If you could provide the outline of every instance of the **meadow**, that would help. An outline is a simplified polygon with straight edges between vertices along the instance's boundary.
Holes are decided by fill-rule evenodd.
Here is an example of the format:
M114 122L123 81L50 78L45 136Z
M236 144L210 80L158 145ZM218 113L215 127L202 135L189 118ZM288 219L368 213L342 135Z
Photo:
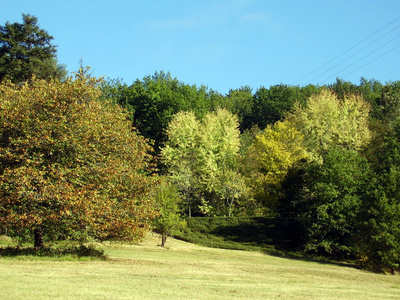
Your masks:
M377 274L361 270L349 265L272 256L259 251L246 251L209 248L169 238L166 249L159 247L159 237L151 233L143 242L137 245L101 245L108 256L107 260L92 260L69 257L61 258L40 258L27 256L11 257L0 257L0 299L400 299L400 276Z

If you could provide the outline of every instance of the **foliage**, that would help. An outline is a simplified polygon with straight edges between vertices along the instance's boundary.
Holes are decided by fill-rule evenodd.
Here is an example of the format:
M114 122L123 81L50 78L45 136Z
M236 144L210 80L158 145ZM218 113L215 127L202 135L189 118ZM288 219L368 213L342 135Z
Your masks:
M169 124L167 130L168 140L162 149L161 152L162 161L168 168L169 175L173 183L182 194L187 204L189 218L191 217L192 211L192 197L198 188L199 184L198 180L199 176L199 163L198 159L200 148L200 123L192 112L179 112Z
M329 148L323 157L323 163L315 162L304 164L302 168L294 172L290 172L284 184L285 196L281 203L280 209L282 217L297 225L300 230L304 244L303 246L306 251L319 254L327 254L338 257L346 257L353 253L354 239L360 219L360 211L363 204L363 197L370 174L367 162L357 151L336 146Z
M271 212L275 211L278 199L280 198L282 191L282 183L289 169L295 164L301 160L307 158L306 150L303 145L303 135L295 128L291 122L286 120L277 122L273 125L269 125L260 133L256 136L250 149L248 163L252 165L251 184L257 199L262 202Z
M272 86L268 89L264 87L259 88L254 95L252 111L251 116L247 118L247 126L243 129L247 129L255 125L262 129L266 128L267 124L272 124L285 118L287 113L291 111L297 101L304 105L306 103L306 99L312 94L316 93L318 89L309 86L302 88L280 84L278 85Z
M292 113L288 114L288 118L295 126L299 130L304 134L306 145L309 149L310 153L317 159L331 147L335 145L351 149L360 150L362 147L367 145L371 138L371 133L369 129L369 118L370 106L362 97L351 94L347 95L341 100L332 92L326 89L321 91L318 95L311 96L308 100L306 108L297 105Z
M182 112L177 114L170 123L167 129L168 140L161 152L162 159L168 169L172 181L178 188L183 195L188 205L189 216L191 216L192 203L194 198L204 213L215 214L221 214L225 211L232 214L233 203L246 194L242 178L238 172L239 168L239 152L240 144L238 124L237 118L225 109L219 109L214 113L208 113L202 121L198 120L193 113ZM231 185L241 183L240 191ZM234 176L227 181L227 174Z
M74 81L71 77L65 82L39 80L35 79L23 85L15 85L10 82L3 82L0 86L0 227L6 229L9 235L23 239L31 239L31 233L35 231L35 246L43 246L42 238L52 240L60 238L76 240L84 240L89 237L99 240L114 240L135 241L141 238L150 225L150 219L153 215L153 209L146 196L154 181L147 174L151 167L149 163L152 157L149 153L150 149L144 138L132 131L126 115L120 108L107 102L96 100L100 93L97 87L98 81L94 78L90 79L78 73Z
M180 210L179 205L181 200L181 196L175 187L169 183L164 182L156 189L154 197L155 201L155 205L158 215L153 222L153 226L156 232L160 233L162 238L161 247L164 247L166 242L167 236L172 234L176 231L184 227L187 223L180 217L179 210Z
M9 246L4 248L0 248L0 256L6 257L19 256L27 256L52 257L59 257L71 255L79 258L84 257L98 258L103 260L107 258L103 249L98 249L91 245L86 246L86 245L81 244L79 245L75 245L52 247L45 247L39 248L31 247Z
M234 89L230 90L228 94L220 100L219 108L223 108L229 111L238 117L241 132L251 127L251 118L253 114L254 99L251 87L245 86L238 89Z
M44 30L39 28L37 18L33 16L23 14L23 23L12 23L7 22L4 26L0 26L0 82L6 78L16 83L30 80L33 75L41 79L64 79L66 75L65 67L57 64L56 57L56 47L50 43L53 37Z
M396 119L392 125L393 129L385 134L384 143L383 147L376 155L380 163L377 172L378 173L370 183L367 190L363 207L361 219L363 221L358 236L358 241L357 248L360 261L364 267L376 270L393 272L400 269L400 183L400 119Z
M182 83L176 78L172 78L171 73L157 72L152 76L147 76L140 80L136 80L133 84L129 86L118 81L112 82L103 86L103 90L113 97L116 102L129 111L133 125L139 130L141 134L155 143L155 148L158 153L159 148L166 140L165 130L175 114L181 111L192 111L197 117L201 118L213 108L213 104L220 96L213 91L209 91L203 86L199 87Z

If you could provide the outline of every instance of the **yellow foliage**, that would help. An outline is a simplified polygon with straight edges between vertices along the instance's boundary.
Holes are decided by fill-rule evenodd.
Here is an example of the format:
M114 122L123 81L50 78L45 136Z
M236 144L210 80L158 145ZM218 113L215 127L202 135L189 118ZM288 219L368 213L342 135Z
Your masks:
M306 150L303 145L303 135L294 127L293 123L286 121L278 121L276 124L267 126L267 128L256 137L253 144L250 149L250 156L253 161L254 177L253 186L259 198L266 198L273 202L282 182L290 167L294 164L303 159L307 158Z

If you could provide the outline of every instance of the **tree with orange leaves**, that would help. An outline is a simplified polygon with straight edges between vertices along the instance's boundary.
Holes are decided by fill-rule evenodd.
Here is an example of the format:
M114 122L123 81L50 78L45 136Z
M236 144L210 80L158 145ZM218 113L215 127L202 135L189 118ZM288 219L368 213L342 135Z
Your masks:
M151 175L151 149L144 138L132 130L127 114L119 107L109 102L97 100L100 95L98 87L99 80L88 77L82 72L64 82L33 79L28 83L16 85L10 82L1 82L0 87L0 230L6 231L8 235L24 240L30 240L34 237L35 247L43 247L44 240L67 239L83 241L90 237L100 241L109 240L136 241L141 238L149 227L155 213L148 194L155 182Z

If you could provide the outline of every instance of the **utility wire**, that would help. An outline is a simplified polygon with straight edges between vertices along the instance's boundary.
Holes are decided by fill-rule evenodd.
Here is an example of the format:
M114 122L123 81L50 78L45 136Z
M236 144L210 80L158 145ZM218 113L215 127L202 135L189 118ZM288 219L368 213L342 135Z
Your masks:
M349 65L343 69L342 69L336 73L335 77L337 77L338 74L346 70L364 59L377 51L381 49L392 42L393 41L399 38L400 36L396 36L396 37L392 39L383 45L376 49L370 52L366 55L359 59L353 63ZM329 77L322 81L323 84L324 82L334 76L329 76ZM389 52L392 50L388 51ZM395 48L397 48L396 46Z
M374 62L383 56L399 47L400 47L400 44L399 44L396 46L384 53L372 60L362 66L354 71L350 73L343 77L345 78L353 74L359 70L370 64Z
M326 63L310 72L299 79L293 82L291 85L293 85L312 74L321 69L324 67L350 51L370 38L383 30L387 27L391 25L391 24L399 19L400 19L400 17L398 17L396 18L384 26L367 37L356 44L337 56L332 59ZM398 25L396 28L399 27Z
M397 26L385 34L376 39L367 45L343 60L336 64L332 67L320 74L309 80L309 82L311 82L315 79L325 74L338 66L344 62L348 60L361 52L365 49L372 45L389 34L390 33L400 27L400 25ZM397 36L395 39L398 38ZM378 48L379 49L382 47ZM373 52L375 52L374 50Z

